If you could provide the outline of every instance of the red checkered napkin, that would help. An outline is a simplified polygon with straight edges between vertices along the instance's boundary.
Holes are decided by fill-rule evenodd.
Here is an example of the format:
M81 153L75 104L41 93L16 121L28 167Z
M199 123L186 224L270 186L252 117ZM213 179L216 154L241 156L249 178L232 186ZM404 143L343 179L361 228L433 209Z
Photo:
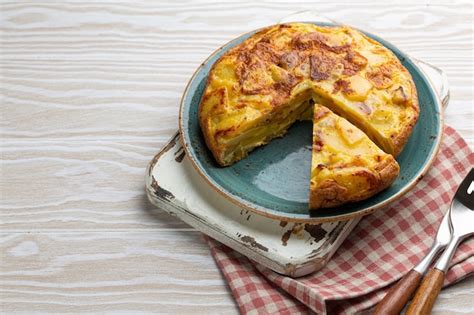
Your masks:
M405 197L386 208L364 218L346 240L328 264L321 270L309 276L294 279L276 273L250 261L245 257L214 240L208 239L212 254L223 273L239 306L242 313L260 313L305 314L311 312L337 314L352 314L372 307L384 296L390 285L411 269L427 252L434 238L443 214L447 209L457 187L474 164L474 155L465 142L454 129L447 127L442 147L436 161L428 173ZM474 239L470 238L459 246L444 284L448 285L474 273Z

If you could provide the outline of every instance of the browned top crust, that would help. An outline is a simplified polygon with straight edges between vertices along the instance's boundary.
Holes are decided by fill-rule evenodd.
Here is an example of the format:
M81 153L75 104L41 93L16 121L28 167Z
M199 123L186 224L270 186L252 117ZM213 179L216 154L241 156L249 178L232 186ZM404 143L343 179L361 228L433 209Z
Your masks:
M210 72L206 88L199 108L200 122L207 143L219 164L228 166L246 154L234 155L237 138L242 139L242 135L252 136L253 129L266 123L283 121L291 108L305 100L312 98L318 103L325 105L360 128L385 151L397 156L407 141L417 120L419 111L415 85L410 75L393 53L377 42L349 27L322 27L306 23L292 23L268 27L258 32L223 55L214 65ZM250 150L250 146L240 151Z

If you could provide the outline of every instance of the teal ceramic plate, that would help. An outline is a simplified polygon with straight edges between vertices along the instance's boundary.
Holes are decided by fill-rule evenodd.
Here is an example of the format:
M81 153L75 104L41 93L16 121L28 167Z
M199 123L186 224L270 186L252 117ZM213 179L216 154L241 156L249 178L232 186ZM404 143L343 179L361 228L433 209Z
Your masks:
M229 49L251 36L255 32L250 32L235 39L214 52L197 70L191 79L183 95L180 112L180 127L181 139L187 155L196 169L210 185L230 200L249 210L281 220L299 222L316 222L344 220L364 215L384 206L400 197L416 184L419 179L426 172L436 156L442 136L442 109L440 101L430 82L415 62L391 44L376 36L365 33L370 37L381 43L394 52L413 77L417 88L420 107L420 114L418 122L404 150L397 160L401 168L399 177L388 189L364 201L345 205L341 207L315 211L310 214L308 210L309 182L311 157L312 122L298 122L292 126L283 138L273 140L268 144L251 152L248 157L229 167L222 168L217 165L203 138L198 122L198 109L209 71L215 61Z

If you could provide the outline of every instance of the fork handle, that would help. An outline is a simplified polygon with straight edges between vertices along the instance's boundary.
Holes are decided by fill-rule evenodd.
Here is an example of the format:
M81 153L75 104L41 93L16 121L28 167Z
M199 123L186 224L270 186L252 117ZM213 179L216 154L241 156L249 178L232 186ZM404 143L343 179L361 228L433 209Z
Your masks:
M412 302L408 308L406 315L428 315L430 314L437 297L442 287L445 277L445 273L439 269L433 268L427 273Z
M405 276L400 279L398 283L391 288L382 300L377 306L373 314L374 315L398 315L412 296L419 284L421 280L422 276L417 270L411 269Z
M451 260L459 244L465 236L458 235L454 234L448 246L434 267L428 273L417 291L413 300L407 311L407 315L430 314L431 310L442 287L444 280L446 274Z

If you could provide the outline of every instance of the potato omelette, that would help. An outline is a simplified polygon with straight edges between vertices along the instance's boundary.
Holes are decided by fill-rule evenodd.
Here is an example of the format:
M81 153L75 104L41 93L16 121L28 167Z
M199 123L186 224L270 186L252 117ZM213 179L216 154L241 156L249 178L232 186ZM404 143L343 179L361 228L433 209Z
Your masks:
M364 155L374 154L390 160L392 175L384 177L378 188L361 187L365 192L358 200L369 197L391 184L398 174L398 166L394 158L401 152L413 129L419 114L418 98L415 85L409 73L392 52L381 44L352 28L345 26L319 26L309 23L290 23L271 26L259 31L224 54L213 66L209 74L199 110L199 121L207 145L219 165L228 166L247 156L252 149L267 143L273 138L283 136L289 127L297 120L310 119L317 116L315 108L327 110L333 115L340 116L364 137L363 144L372 143L354 151ZM310 202L311 209L332 206L336 203L319 203ZM355 199L341 197L337 204L341 204ZM348 171L352 167L349 162L344 164ZM313 183L318 179L312 178L311 189L313 194ZM340 132L336 137L345 137ZM374 167L370 172L378 172ZM313 144L313 163L315 153ZM313 141L318 142L317 136Z

